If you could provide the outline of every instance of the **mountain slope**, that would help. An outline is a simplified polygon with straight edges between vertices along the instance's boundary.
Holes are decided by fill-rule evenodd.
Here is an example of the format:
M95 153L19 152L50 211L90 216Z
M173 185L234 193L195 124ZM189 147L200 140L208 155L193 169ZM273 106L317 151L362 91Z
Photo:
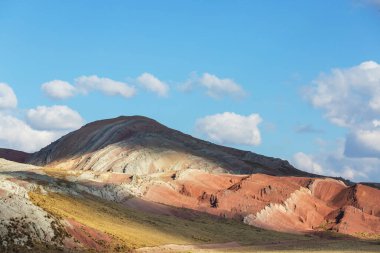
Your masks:
M243 226L242 222L256 227L292 233L322 233L330 231L366 238L380 238L380 190L363 184L347 184L341 180L314 175L297 170L286 161L209 143L166 127L155 121L145 117L133 116L98 121L91 123L61 138L34 154L25 154L10 150L3 153L12 158L26 159L32 165L20 164L0 159L0 213L6 218L0 219L0 236L12 245L13 239L31 233L29 227L36 227L54 238L54 247L66 247L68 243L80 248L94 247L98 250L123 245L127 248L133 248L135 226L126 236L124 229L134 221L126 222L121 214L132 208L145 213L175 217L174 224L182 224L186 227L193 218L203 213L211 214L214 223L223 224L214 217L229 218ZM166 230L160 230L162 222L169 222L166 218L154 218L153 222L140 217L149 226L153 224L155 230L144 230L146 238L159 238L160 243L188 242L176 237L165 238ZM42 245L48 243L46 239L36 234L26 242ZM115 204L122 218L114 222L111 207ZM14 234L13 224L15 218L18 226L26 228L22 234ZM201 225L191 222L202 231L191 228L194 234L201 233L206 228ZM118 225L114 230L97 217L105 217L110 224ZM241 226L231 226L231 233L240 233ZM94 217L89 210L96 207L96 213ZM189 235L181 226L182 235ZM8 212L15 207L16 212Z
M2 158L11 161L22 163L26 162L29 158L31 154L24 152L16 150L1 148L0 149L0 158Z
M163 171L175 171L187 169L199 169L214 172L226 172L239 174L262 173L273 175L288 175L307 176L311 174L297 170L286 161L257 154L217 145L191 137L178 131L168 128L149 118L138 116L121 117L93 122L61 138L38 152L34 153L28 160L29 163L37 165L46 165L69 169L120 172L130 174L146 174Z
M151 119L139 116L133 116L97 121L89 124L63 137L30 157L29 163L67 170L88 171L74 182L90 182L106 187L110 184L122 184L120 192L125 192L151 202L156 202L172 206L183 207L224 217L243 219L249 224L275 230L286 231L308 231L326 229L352 234L362 232L373 234L380 233L380 216L376 196L380 196L380 191L364 185L347 186L344 182L334 179L326 179L298 170L285 161L231 148L224 147L200 140L166 127ZM340 227L341 217L355 217L351 220L345 221L350 226ZM355 216L360 211L364 224L375 224L367 227L363 226ZM105 173L111 173L113 179L105 179ZM118 200L123 199L123 194L119 194Z
M233 247L232 252L284 252L301 252L335 250L342 252L377 252L379 241L364 241L322 232L305 235L281 233L262 229L244 224L239 220L226 219L202 213L207 212L221 214L227 211L253 213L261 209L258 215L250 215L244 219L247 224L260 225L261 220L272 229L284 228L294 231L283 225L291 224L302 231L315 221L320 222L315 214L331 210L320 204L314 208L314 203L325 203L334 200L335 194L348 189L343 183L330 179L315 179L295 177L276 177L260 174L250 175L212 174L198 170L185 172L174 179L163 175L152 175L151 180L132 180L128 177L118 178L121 174L112 172L74 171L52 169L16 163L0 159L0 248L0 252L129 252L135 249L139 252L197 252L203 249L214 252L226 252L226 247ZM332 221L335 216L341 221L337 224L323 222L326 226L335 225L332 230L339 229L347 233L346 228L359 225L354 231L367 231L375 228L379 224L375 216L361 212L351 206L331 213ZM182 203L187 204L190 209L179 208L145 201L155 194L162 198L156 201L178 206ZM142 194L142 199L133 196L136 184L143 188L145 183L148 187L147 192ZM209 202L209 198L212 193L220 201L216 204ZM198 203L201 212L194 211L190 203ZM357 192L358 197L362 196L368 189L364 188ZM379 192L370 192L376 197ZM154 188L160 185L164 188ZM204 197L198 199L198 194Z

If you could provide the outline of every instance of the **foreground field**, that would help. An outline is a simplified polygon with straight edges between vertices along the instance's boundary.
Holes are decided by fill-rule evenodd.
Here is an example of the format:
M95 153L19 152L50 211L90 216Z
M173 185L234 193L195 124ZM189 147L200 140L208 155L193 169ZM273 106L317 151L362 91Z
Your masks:
M129 208L124 205L110 202L88 195L75 197L54 193L44 194L37 191L28 193L33 203L42 208L52 215L69 221L85 233L80 234L82 241L87 241L88 245L101 251L112 252L122 252L136 250L140 252L310 252L314 251L333 252L380 252L380 241L362 241L332 234L316 235L296 235L269 231L242 224L237 221L218 218L209 215L192 212L188 210L180 210L184 217L178 217L152 214ZM87 235L88 239L83 240Z

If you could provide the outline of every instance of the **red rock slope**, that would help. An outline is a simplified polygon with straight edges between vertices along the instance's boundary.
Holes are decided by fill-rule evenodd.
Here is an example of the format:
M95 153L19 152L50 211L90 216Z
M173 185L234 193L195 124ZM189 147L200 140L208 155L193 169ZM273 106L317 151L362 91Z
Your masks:
M302 177L282 177L259 174L247 175L241 175L211 174L199 171L185 171L169 178L163 179L159 182L149 184L143 198L148 200L175 206L193 209L226 217L233 217L238 218L249 224L269 229L282 231L305 232L331 230L347 234L357 235L364 234L380 234L380 206L378 201L380 197L380 190L363 185L346 186L343 182L332 179L321 179Z

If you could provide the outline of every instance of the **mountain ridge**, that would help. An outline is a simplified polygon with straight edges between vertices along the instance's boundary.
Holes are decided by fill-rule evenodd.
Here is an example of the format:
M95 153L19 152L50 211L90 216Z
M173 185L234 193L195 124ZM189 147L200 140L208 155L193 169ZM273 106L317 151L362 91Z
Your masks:
M31 153L29 153L17 150L4 148L0 148L0 158L3 158L7 160L17 162L24 163L28 160L31 155Z
M244 151L215 144L195 138L190 135L181 132L167 127L152 119L142 116L121 116L116 118L101 120L86 124L81 128L66 135L37 152L33 153L26 162L36 165L42 166L52 163L59 163L63 160L76 159L76 164L68 167L73 168L75 165L77 169L90 169L84 163L90 164L92 161L93 154L111 145L114 147L111 151L115 153L120 152L119 156L124 156L122 159L130 155L129 151L139 147L142 148L155 149L154 152L160 152L173 151L178 154L190 154L195 158L201 157L208 161L204 165L204 167L214 167L208 169L240 174L263 173L273 175L290 175L311 176L312 174L298 170L291 165L288 161L261 155L248 151ZM106 168L110 171L123 171L123 164L120 164L119 157L113 157L112 162L118 163ZM96 168L96 161L91 165Z

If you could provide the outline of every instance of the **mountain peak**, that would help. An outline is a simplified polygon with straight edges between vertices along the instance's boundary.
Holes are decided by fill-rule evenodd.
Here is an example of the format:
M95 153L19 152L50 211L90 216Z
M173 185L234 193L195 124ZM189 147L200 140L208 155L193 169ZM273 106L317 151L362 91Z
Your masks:
M297 170L286 161L249 152L222 146L198 139L191 136L167 127L152 119L142 116L120 116L115 118L96 121L88 124L79 129L64 136L31 156L28 162L37 165L43 165L52 164L70 169L76 169L123 172L133 174L143 174L161 171L174 171L192 168L207 171L237 173L263 173L273 175L311 175L307 173Z
M163 126L155 120L148 117L139 115L135 115L129 116L122 115L117 117L113 118L97 120L89 123L83 126L84 127L90 127L95 126L97 127L106 125L117 124L123 122L131 124L136 124L143 125L145 124L151 126L156 126L160 125Z

